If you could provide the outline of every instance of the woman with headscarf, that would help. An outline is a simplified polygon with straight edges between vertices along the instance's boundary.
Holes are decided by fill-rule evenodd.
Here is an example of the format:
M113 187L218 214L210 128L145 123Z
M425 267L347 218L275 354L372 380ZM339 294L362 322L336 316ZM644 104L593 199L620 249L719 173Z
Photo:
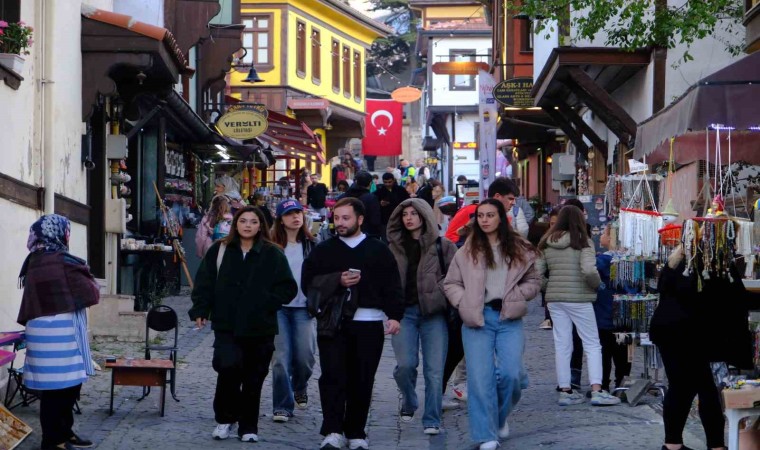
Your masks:
M91 446L92 442L76 435L72 429L74 421L72 409L79 395L82 384L94 370L87 337L87 321L86 308L97 304L99 300L99 288L85 261L70 254L68 246L71 226L67 218L57 215L44 215L31 226L27 247L30 252L23 264L19 277L19 286L24 289L17 322L26 327L27 348L23 382L26 387L40 392L40 422L42 430L41 450Z
M222 175L215 180L215 195L223 194L229 198L233 215L236 211L246 205L241 201L243 200L239 190L239 185L233 178L227 175Z

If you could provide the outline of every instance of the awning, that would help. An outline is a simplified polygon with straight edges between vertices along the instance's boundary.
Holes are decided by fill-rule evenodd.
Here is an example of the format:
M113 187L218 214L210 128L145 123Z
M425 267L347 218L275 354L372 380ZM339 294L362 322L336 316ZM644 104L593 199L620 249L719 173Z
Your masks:
M732 156L734 160L760 161L760 152L756 151L760 143L760 134L756 131L746 131L760 125L760 108L758 104L760 97L760 52L755 52L701 80L690 88L678 99L669 106L638 125L637 135L634 157L640 159L646 156L648 163L656 163L669 159L669 139L675 136L674 147L675 158L680 164L705 158L705 132L713 123L736 129L732 133ZM725 139L727 132L722 132Z
M626 145L636 137L636 123L624 109L609 95L641 70L651 63L651 49L628 51L616 48L586 47L560 47L553 49L541 73L535 81L531 94L534 98L535 105L541 107L565 133L583 155L588 149L584 137L606 156L607 144L580 117L579 112L587 107Z
M258 137L260 141L268 145L276 155L283 155L321 164L325 164L324 148L319 137L303 122L273 111L269 111L268 115L269 126L266 132Z

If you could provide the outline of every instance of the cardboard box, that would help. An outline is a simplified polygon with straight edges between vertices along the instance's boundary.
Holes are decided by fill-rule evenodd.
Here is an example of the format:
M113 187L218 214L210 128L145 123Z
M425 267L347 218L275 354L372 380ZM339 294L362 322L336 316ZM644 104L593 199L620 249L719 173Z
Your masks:
M724 400L726 409L733 409L756 408L760 408L760 388L752 387L745 387L741 389L727 389L723 391Z

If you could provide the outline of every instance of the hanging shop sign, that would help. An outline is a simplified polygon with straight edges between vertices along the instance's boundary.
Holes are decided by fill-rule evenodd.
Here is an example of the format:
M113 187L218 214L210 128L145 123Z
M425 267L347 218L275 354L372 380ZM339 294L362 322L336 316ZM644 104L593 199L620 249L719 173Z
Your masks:
M432 73L440 75L477 75L480 70L488 71L490 68L487 63L470 61L453 61L449 62L435 62L432 67Z
M230 107L226 113L217 120L216 127L222 135L235 139L244 140L256 138L262 134L268 129L267 110L264 105L235 105Z
M416 101L420 99L422 95L422 91L414 87L406 86L394 90L391 94L391 98L396 101L400 103L410 103Z
M633 159L629 159L628 161L630 174L631 173L637 173L644 172L648 170L648 165L646 164Z
M505 80L500 82L494 86L492 93L496 101L505 106L516 108L528 108L534 106L534 101L530 94L533 87L533 79L529 77L521 77Z
M288 108L295 110L324 110L328 109L329 105L329 100L320 98L289 98L287 102Z
M457 141L452 144L453 149L458 150L474 150L478 148L477 142L461 142Z

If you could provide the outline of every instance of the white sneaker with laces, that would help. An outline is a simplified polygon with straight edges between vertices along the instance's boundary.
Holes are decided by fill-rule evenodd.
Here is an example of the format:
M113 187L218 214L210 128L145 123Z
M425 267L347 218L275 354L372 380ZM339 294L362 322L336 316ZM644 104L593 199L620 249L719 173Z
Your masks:
M510 433L510 429L507 421L505 421L504 425L499 429L498 433L498 437L501 439L506 439L509 437Z
M608 392L601 390L599 391L593 391L591 394L591 405L596 406L605 406L616 405L621 403L621 399L608 393Z
M479 450L493 450L497 449L500 445L498 441L489 441L483 443L479 446Z
M213 439L218 440L224 440L229 438L230 432L233 424L218 424L212 433Z
M559 397L558 402L559 406L566 406L585 403L585 397L577 391L569 392L565 392L563 391L559 393Z
M424 434L429 435L436 435L440 434L440 427L435 426L433 427L425 427L424 430Z
M258 438L257 434L253 433L246 433L248 434L243 434L239 439L243 442L258 442Z
M326 436L320 445L320 449L324 449L337 450L342 449L346 444L346 440L344 436L340 434L336 433L331 433Z
M349 442L349 449L352 450L356 450L361 449L368 450L369 448L368 441L365 439L350 439Z

